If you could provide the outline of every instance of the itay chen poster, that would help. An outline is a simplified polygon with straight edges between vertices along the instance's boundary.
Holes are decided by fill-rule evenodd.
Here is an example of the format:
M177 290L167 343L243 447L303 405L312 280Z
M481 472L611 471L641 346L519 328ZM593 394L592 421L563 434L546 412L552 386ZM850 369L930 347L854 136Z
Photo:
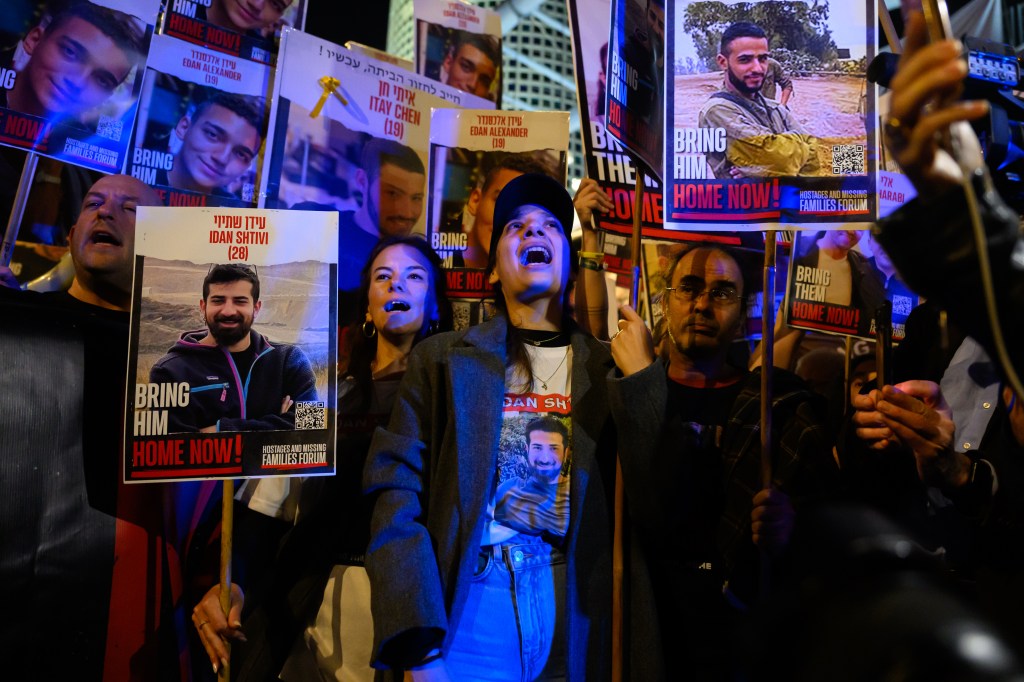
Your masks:
M260 193L266 207L339 211L339 317L343 327L354 321L360 272L379 238L391 235L425 234L425 205L431 109L467 106L490 109L493 103L301 32L284 30L274 84L271 130L267 142L269 157Z
M336 368L337 214L253 209L140 207L137 226L125 427L125 482L330 474L335 471Z

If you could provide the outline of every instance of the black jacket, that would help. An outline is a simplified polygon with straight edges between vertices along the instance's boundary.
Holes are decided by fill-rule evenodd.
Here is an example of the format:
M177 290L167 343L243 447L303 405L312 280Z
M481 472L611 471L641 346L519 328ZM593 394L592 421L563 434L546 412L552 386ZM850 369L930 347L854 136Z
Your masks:
M250 341L254 346L256 355L244 384L229 350L221 346L209 346L198 342L208 334L206 330L184 332L179 340L150 370L150 383L171 383L186 382L189 386L189 401L185 407L171 408L168 421L169 432L194 432L216 423L219 431L245 431L286 430L294 428L294 409L281 413L282 400L288 395L295 402L316 400L315 379L311 364L304 352L296 346L285 344L271 345L263 335L250 330Z

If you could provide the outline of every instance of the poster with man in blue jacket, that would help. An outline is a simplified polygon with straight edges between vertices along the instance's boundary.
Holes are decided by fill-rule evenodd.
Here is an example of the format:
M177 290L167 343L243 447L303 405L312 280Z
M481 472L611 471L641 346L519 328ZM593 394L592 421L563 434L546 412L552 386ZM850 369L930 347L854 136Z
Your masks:
M125 481L330 474L334 469L336 347L337 225L336 213L298 221L295 212L251 209L146 208L138 221L127 400Z

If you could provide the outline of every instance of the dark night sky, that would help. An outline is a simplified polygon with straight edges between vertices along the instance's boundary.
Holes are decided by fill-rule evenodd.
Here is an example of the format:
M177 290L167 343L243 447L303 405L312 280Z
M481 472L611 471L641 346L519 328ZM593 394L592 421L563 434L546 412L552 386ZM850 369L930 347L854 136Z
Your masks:
M387 21L389 5L388 0L358 0L352 3L335 0L308 0L309 6L307 12L305 28L306 32L340 45L349 40L356 41L383 50L386 46Z

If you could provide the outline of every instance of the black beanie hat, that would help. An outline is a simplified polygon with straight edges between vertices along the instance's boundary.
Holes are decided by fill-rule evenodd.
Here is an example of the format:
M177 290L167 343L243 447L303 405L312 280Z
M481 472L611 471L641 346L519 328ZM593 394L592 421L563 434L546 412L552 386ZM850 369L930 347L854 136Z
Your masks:
M494 209L488 267L488 271L492 270L495 260L498 241L506 225L515 211L524 205L537 205L548 211L561 223L564 234L570 245L571 265L575 267L575 254L572 246L571 233L575 214L575 210L572 199L563 184L547 175L538 173L528 173L514 178L506 184L497 197Z

